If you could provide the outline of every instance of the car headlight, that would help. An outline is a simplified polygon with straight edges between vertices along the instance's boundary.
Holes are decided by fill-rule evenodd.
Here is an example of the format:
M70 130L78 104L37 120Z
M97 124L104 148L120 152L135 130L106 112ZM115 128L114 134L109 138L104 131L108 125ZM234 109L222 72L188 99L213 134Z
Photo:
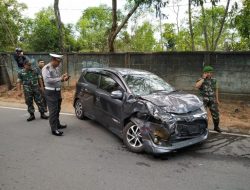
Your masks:
M207 112L204 106L201 106L200 109L201 110L193 115L194 118L198 118L203 117L201 118L207 119Z
M200 108L202 112L208 113L207 112L204 106L201 106Z
M160 124L149 122L150 127L149 132L150 130L150 135L152 139L155 144L160 145L161 145L163 141L164 142L168 141L170 137L170 134L167 128L162 125L164 124Z

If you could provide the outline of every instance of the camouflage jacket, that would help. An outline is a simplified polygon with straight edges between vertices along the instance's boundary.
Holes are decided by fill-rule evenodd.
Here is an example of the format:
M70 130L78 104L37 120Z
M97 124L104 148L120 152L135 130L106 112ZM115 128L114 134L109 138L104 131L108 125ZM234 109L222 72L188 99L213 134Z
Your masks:
M200 91L200 95L203 97L216 97L216 96L217 80L214 78L206 78L199 89ZM198 81L201 80L200 78Z
M31 69L33 70L25 71L27 70L23 69L18 73L18 77L17 82L22 82L24 89L25 90L26 88L33 87L37 87L39 86L39 82L37 81L42 78L40 74L35 70Z

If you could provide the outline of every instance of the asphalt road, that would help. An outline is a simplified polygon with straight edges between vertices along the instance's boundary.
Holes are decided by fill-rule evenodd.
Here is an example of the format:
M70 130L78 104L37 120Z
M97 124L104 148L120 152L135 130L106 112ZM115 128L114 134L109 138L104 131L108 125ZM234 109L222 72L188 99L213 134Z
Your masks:
M90 120L82 121L71 115L61 115L61 121L68 124L68 128L64 130L65 134L62 138L51 135L48 123L48 121L39 119L39 113L36 113L37 120L30 122L25 122L28 115L25 110L16 110L0 107L0 190L93 190L122 190L129 189L140 190L171 190L216 190L220 189L231 190L250 190L250 137L235 136L211 133L208 140L201 145L197 145L180 151L165 155L156 158L151 155L145 154L137 154L128 152L122 141L100 125Z

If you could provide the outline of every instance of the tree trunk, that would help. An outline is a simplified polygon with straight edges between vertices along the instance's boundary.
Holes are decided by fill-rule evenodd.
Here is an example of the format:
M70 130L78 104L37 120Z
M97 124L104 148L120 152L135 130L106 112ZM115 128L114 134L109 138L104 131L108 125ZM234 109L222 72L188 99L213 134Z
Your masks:
M139 7L140 3L136 3L132 9L130 11L125 18L117 28L116 26L116 30L113 33L113 34L110 34L109 43L109 51L111 52L114 52L114 48L113 51L112 50L111 46L112 48L113 44L115 39L118 34L127 22L129 19L137 9ZM111 43L112 45L112 46L110 45ZM110 32L112 33L112 31ZM114 25L114 22L113 23Z
M115 38L113 38L113 36L117 28L117 0L112 0L112 26L109 36L108 40L109 52L114 52L114 42Z
M59 0L54 0L54 11L56 19L57 26L59 33L59 44L60 50L63 54L64 52L64 40L63 29L60 15L59 6Z
M220 37L221 36L225 21L226 17L227 16L230 2L230 0L227 0L227 3L224 15L222 19L220 29L217 37L213 46L215 48L213 50L215 51L217 47L218 42Z
M189 0L188 8L189 20L189 28L190 32L191 44L192 51L195 51L194 40L193 26L192 23L192 15L191 6L192 0Z
M174 0L172 1L173 5L173 8L174 12L176 15L176 21L177 33L178 35L180 30L179 23L179 7L180 9L179 1L177 0L178 1ZM175 9L175 2L177 6L177 12Z
M214 4L212 4L212 29L211 44L211 50L215 49L214 48L214 44L215 30L215 24L213 23L215 23L214 8Z
M204 36L205 40L206 50L209 51L209 47L208 38L207 32L206 19L204 5L202 0L201 2L202 13L203 21L203 28Z

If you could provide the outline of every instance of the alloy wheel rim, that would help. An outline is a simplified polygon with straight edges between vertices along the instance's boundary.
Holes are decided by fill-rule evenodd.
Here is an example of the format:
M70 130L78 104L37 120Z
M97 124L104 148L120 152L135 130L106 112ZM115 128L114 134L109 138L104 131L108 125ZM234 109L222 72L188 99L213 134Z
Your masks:
M82 114L82 104L79 102L77 102L76 105L76 114L77 116L81 116Z
M133 147L138 148L142 147L143 143L142 145L142 138L140 130L138 126L134 125L133 125L128 129L127 134L127 142Z

